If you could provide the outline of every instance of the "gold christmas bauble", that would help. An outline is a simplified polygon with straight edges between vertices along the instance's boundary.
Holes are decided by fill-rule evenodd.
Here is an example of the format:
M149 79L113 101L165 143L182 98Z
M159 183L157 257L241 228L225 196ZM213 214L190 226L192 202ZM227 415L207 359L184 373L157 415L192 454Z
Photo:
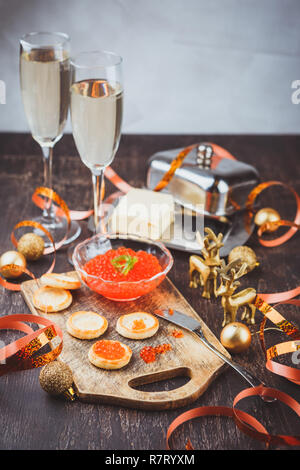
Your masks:
M6 278L15 278L19 277L23 273L22 269L18 268L18 266L22 268L26 268L26 260L24 256L20 253L16 251L11 250L6 252L1 255L0 260L0 273Z
M247 263L247 272L248 272L252 271L255 267L259 265L255 252L250 247L246 246L237 246L230 251L228 258L228 263L232 263L231 262L236 260L240 260L240 262L237 266L237 269L239 269L243 263Z
M222 345L232 353L239 353L244 351L248 349L251 343L251 333L248 327L242 323L238 322L233 322L226 325L221 332L220 338Z
M44 251L44 246L45 246L43 238L38 235L34 233L27 233L22 236L18 242L17 247L18 251L24 255L27 260L33 261L39 259L42 255Z
M269 222L276 222L280 220L281 219L280 215L275 209L267 207L268 208L263 208L259 210L256 214L254 219L254 223L259 227ZM269 230L265 230L271 232L272 232L277 230L277 226L273 228L269 228Z
M52 395L66 394L69 398L74 399L74 392L72 388L73 380L73 376L72 371L69 366L61 362L53 361L42 368L39 378L40 384L44 391Z

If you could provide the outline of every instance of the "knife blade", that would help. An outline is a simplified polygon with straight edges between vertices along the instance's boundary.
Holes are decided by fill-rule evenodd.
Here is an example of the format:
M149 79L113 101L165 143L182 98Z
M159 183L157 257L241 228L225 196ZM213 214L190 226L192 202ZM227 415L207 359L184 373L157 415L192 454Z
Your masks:
M160 317L176 325L184 328L193 332L195 330L199 328L201 328L201 326L200 322L195 319L194 318L184 314L175 310L170 309L168 310L155 310L154 313L155 314Z

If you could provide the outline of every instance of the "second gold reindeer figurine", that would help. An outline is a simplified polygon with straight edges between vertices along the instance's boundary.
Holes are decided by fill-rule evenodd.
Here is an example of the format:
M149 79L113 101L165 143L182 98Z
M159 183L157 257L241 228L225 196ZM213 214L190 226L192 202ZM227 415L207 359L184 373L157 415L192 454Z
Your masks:
M255 324L255 312L256 308L252 302L255 298L256 294L256 290L253 288L247 288L240 291L235 294L234 293L240 284L237 280L247 272L247 263L243 263L240 267L240 260L236 260L226 265L223 259L221 261L221 266L217 268L220 278L220 284L216 291L216 296L222 296L221 302L224 313L224 318L222 326L224 326L229 323L236 321L236 315L239 307L244 307L244 310L242 314L241 319L251 324Z

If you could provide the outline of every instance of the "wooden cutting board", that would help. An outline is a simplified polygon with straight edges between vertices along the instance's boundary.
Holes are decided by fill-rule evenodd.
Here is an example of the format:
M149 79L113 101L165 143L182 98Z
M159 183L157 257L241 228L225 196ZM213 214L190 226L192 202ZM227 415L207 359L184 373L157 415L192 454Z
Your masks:
M28 306L33 314L40 315L52 320L63 330L63 349L59 359L68 364L73 371L75 388L79 398L83 401L105 403L143 409L158 410L175 408L187 405L193 402L206 390L208 386L224 367L224 362L206 348L196 335L185 330L183 338L176 338L172 337L172 331L179 328L160 318L160 327L156 335L146 340L131 340L120 336L114 328L119 315L139 311L145 311L150 313L157 309L173 308L199 320L207 339L216 347L230 357L227 352L185 299L167 277L161 285L152 292L133 302L116 302L108 300L85 287L72 291L73 301L69 308L59 313L46 314L35 308L32 302L32 294L38 287L38 282L34 280L23 282L22 287L22 293ZM89 348L97 340L79 340L69 335L66 330L65 323L70 314L80 310L91 310L101 314L107 318L109 325L107 330L101 338L118 340L130 346L133 352L132 360L124 369L107 371L97 368L90 363L87 356ZM184 386L168 391L147 392L134 389L135 386L167 379L177 376L187 376L191 379ZM172 350L160 355L155 362L147 364L140 358L139 351L146 345L153 346L169 342L172 346Z

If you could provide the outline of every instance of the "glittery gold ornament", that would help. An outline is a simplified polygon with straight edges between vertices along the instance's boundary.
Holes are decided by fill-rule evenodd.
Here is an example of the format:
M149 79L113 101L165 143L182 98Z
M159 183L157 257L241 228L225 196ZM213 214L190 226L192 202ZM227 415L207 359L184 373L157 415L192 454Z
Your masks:
M0 260L0 274L7 278L16 278L20 276L23 272L23 270L17 267L26 268L26 260L24 256L20 253L16 251L11 250L6 252L1 255Z
M234 261L239 260L239 262L236 266L238 270L242 265L242 264L246 263L247 267L246 272L247 273L251 271L257 266L259 265L255 252L249 247L247 246L237 246L230 251L228 258L228 263L230 263Z
M267 207L268 208L263 208L258 211L255 216L254 221L256 225L260 227L263 225L274 222L278 222L281 218L280 215L275 209ZM267 231L271 232L276 231L278 227L276 226L272 228L272 226L271 226L267 229L264 230Z
M43 238L38 235L34 233L27 233L22 236L18 242L17 247L18 251L24 255L26 259L31 261L39 259L42 255L44 250L44 246L45 246Z
M44 391L52 395L60 395L62 394L73 401L75 398L75 393L72 387L73 381L73 375L71 370L69 366L61 362L57 361L53 361L42 368L39 378L40 384Z
M242 323L238 322L233 322L226 325L221 332L220 339L223 346L228 350L233 353L239 353L244 351L248 349L251 343L251 333L248 327Z

